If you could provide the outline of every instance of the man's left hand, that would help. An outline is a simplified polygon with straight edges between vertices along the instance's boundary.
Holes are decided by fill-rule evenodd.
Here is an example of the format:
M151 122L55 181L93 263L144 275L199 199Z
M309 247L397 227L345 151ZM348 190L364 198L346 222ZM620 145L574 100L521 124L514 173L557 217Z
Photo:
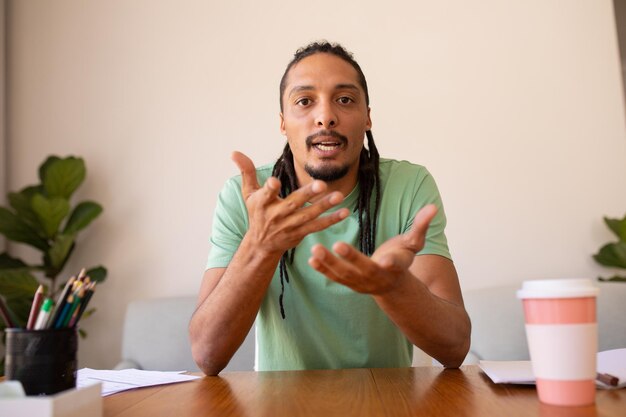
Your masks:
M433 205L424 206L416 215L411 228L407 233L392 238L385 242L372 254L371 258L344 242L336 242L332 248L335 254L320 244L314 246L311 251L312 255L309 259L309 265L332 280L347 286L357 292L375 295L379 295L388 292L398 285L402 279L407 279L411 277L409 269L417 253L424 247L426 234L429 225L438 209Z

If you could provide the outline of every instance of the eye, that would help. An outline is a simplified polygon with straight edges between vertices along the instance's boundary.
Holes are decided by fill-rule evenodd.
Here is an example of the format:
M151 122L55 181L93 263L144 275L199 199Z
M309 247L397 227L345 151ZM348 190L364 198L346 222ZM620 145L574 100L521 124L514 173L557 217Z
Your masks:
M337 99L338 102L342 104L348 104L355 101L351 98L346 96L342 96Z
M309 98L303 97L305 98L301 98L296 101L296 105L301 106L309 106L307 105L311 104L311 100Z

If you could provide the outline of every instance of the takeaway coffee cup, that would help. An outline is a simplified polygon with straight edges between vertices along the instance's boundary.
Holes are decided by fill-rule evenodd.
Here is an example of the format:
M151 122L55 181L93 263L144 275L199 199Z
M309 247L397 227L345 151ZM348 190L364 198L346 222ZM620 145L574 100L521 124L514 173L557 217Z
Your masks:
M68 328L41 330L27 330L15 328L6 328L6 345L5 362L6 380L20 380L27 395L49 395L76 387L76 376L77 364L76 357L78 342L76 327Z
M599 291L588 279L558 279L549 280L525 281L517 294L523 303L529 351L538 394L540 401L547 404L567 406L576 406L593 404L595 400L595 386L597 347L598 343L596 313L596 298Z

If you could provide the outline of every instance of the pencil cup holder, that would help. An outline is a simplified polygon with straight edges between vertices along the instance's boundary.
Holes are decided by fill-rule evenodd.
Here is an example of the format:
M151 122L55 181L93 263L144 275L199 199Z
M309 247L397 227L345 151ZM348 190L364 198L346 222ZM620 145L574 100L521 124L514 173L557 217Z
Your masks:
M21 382L27 395L50 395L69 389L75 388L76 382L77 361L76 359L78 340L76 328L68 328L41 330L28 330L13 328L7 328L6 336L5 372L7 380L17 380Z

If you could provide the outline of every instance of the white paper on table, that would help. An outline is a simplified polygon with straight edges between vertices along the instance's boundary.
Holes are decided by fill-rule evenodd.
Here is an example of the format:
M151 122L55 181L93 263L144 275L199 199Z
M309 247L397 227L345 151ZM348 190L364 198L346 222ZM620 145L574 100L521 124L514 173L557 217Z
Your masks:
M534 377L530 361L491 361L481 360L479 363L480 368L485 372L494 383L534 384L535 384L535 377Z
M626 387L626 348L618 349L605 351L598 353L597 362L597 369L599 373L607 373L616 377L619 378L619 383L617 387L611 387L601 383L604 387L615 388L621 388Z
M133 369L115 370L97 370L89 368L82 368L77 373L77 387L81 387L90 385L94 383L102 383L102 396L107 396L122 391L144 387L175 383L185 382L195 380L200 378L199 376L187 375L181 374L186 371L161 372L163 371L149 371Z
M534 384L535 380L530 361L493 361L481 360L478 365L494 383ZM595 381L598 388L609 389L621 388L626 387L626 348L598 352L597 357L597 369L599 373L607 373L619 378L619 383L617 387L609 386L599 381Z

